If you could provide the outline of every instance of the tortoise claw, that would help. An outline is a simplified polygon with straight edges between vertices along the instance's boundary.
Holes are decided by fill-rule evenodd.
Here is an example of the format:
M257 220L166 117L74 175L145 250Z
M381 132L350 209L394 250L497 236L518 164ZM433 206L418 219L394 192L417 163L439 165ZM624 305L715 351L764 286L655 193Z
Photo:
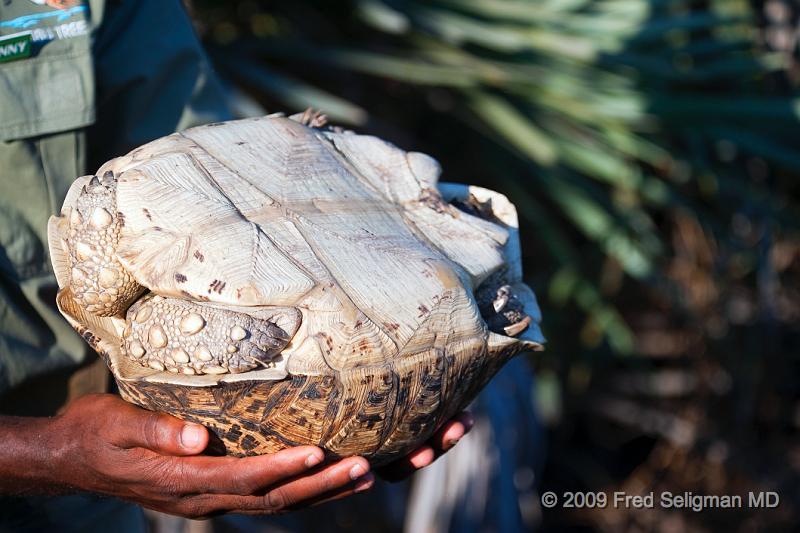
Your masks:
M270 352L264 350L256 346L252 346L250 350L249 354L253 359L255 361L262 365L270 362L277 354L274 350Z
M495 312L498 313L502 311L505 308L509 301L510 295L510 286L506 285L497 290L497 295L492 304Z
M294 115L290 118L298 117L295 119L302 124L314 128L323 128L327 123L328 119L326 115L321 112L309 107L302 114Z
M282 342L288 342L291 338L291 336L287 334L284 330L275 324L269 323L267 330L268 334Z
M276 327L274 328L269 328L266 332L262 332L256 335L254 340L257 346L261 349L271 353L277 353L285 347L289 339L283 330Z
M521 320L515 323L503 328L507 336L515 337L523 332L530 324L532 320L530 316L526 315Z

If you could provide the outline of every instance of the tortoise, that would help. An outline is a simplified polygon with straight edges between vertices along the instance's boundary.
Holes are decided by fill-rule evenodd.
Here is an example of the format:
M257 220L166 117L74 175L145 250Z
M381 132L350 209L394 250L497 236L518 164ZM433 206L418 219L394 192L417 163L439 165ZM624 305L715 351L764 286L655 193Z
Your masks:
M48 231L51 256L59 287L57 303L63 316L107 362L124 400L206 425L217 437L222 452L238 456L271 453L290 445L320 445L332 458L359 454L377 466L409 452L469 402L507 360L524 350L541 350L540 313L533 291L523 283L516 211L505 196L479 187L438 182L441 167L430 155L404 151L378 138L327 126L317 113L287 116L281 114L205 125L157 139L103 165L95 175L78 178L70 188L59 216L50 217Z

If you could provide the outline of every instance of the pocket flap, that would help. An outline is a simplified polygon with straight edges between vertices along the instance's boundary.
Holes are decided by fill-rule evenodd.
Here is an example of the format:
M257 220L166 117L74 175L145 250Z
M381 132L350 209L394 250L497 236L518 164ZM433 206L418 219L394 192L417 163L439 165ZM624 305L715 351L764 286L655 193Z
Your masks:
M30 35L31 56L0 63L0 142L37 136L84 127L94 122L95 88L89 31L88 7L80 3L68 9L58 9L27 2L31 6L28 14L13 13L13 18L8 8L0 8L0 43L13 41L15 35Z

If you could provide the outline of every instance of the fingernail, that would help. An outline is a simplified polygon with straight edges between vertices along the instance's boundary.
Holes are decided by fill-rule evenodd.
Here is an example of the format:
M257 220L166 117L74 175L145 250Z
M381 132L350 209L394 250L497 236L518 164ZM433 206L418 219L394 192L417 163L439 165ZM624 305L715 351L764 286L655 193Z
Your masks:
M306 467L310 468L317 465L321 462L323 458L320 455L316 454L310 454L307 458L305 462Z
M185 448L189 449L198 447L202 441L205 431L205 430L202 426L195 424L187 424L183 426L180 436L181 445Z
M374 482L374 476L372 473L368 473L360 478L356 484L355 483L354 492L357 493L363 492L371 488Z
M350 469L349 474L351 480L356 480L363 476L366 472L365 468L360 464L356 464Z
M446 449L448 449L448 450L456 445L460 440L460 438L458 439L451 439L446 442Z

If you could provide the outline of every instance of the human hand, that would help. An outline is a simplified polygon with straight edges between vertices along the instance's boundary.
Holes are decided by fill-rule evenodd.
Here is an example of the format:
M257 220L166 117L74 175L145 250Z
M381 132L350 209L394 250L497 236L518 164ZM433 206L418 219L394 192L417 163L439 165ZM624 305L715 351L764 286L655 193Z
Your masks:
M268 455L242 458L201 456L208 443L209 434L203 426L183 421L169 415L142 410L109 393L83 397L69 405L63 413L54 419L48 430L58 449L53 468L54 483L66 483L75 488L129 500L151 509L193 518L231 512L251 514L274 514L340 498L369 489L375 481L365 458L353 457L323 465L324 456L321 449L310 446L295 447Z
M408 477L418 470L428 466L440 456L451 449L465 435L471 430L474 423L472 415L468 412L464 411L443 425L426 444L421 446L403 458L376 470L379 476L388 481L398 481Z

